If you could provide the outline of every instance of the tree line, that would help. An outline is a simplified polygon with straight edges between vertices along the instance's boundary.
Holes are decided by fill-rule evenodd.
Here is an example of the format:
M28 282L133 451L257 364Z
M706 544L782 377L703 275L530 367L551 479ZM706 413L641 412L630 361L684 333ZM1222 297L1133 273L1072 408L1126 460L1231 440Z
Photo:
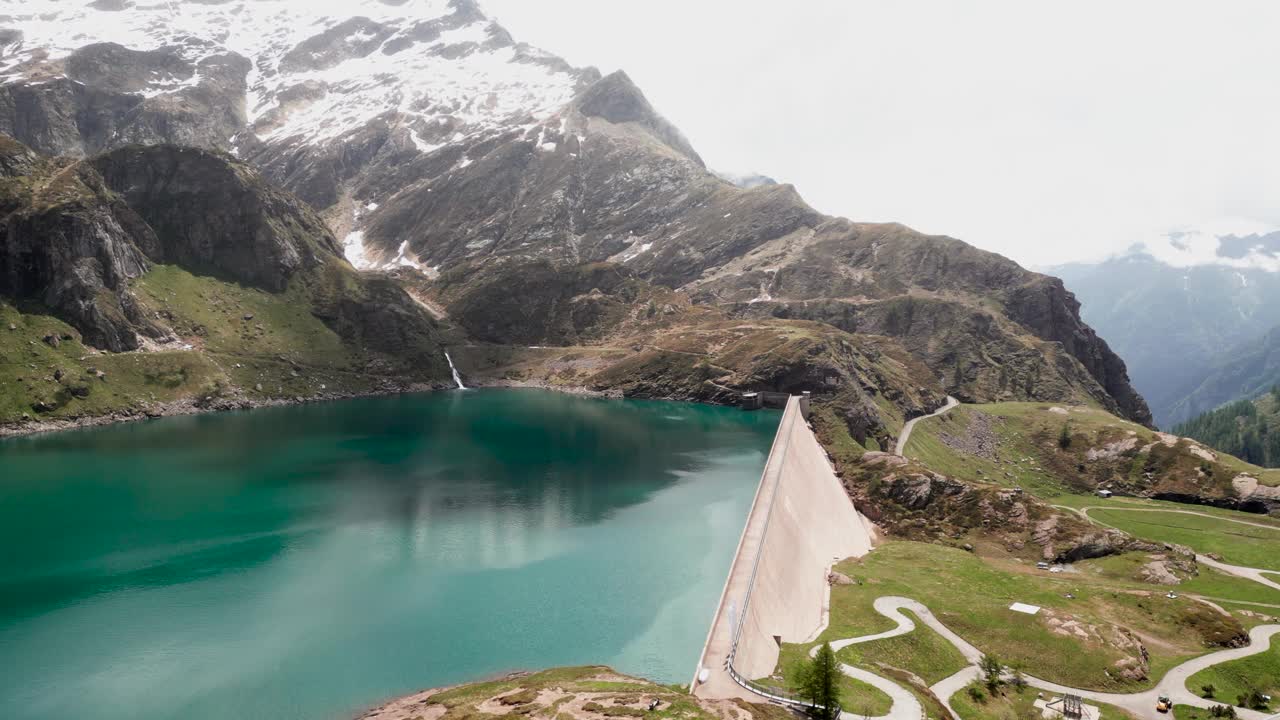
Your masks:
M1265 467L1280 467L1280 385L1276 385L1267 396L1254 400L1238 400L1172 428L1175 434L1192 438L1218 450L1225 452L1251 463Z

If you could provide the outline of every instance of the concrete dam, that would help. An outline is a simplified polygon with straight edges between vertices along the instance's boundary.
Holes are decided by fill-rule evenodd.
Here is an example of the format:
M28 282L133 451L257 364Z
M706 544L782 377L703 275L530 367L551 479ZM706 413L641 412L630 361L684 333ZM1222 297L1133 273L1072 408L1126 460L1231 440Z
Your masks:
M808 401L792 396L787 402L691 686L691 691L699 697L756 699L770 695L750 682L771 675L778 661L780 645L814 639L826 627L829 596L828 571L833 562L867 554L872 548L872 525L854 507L803 415Z

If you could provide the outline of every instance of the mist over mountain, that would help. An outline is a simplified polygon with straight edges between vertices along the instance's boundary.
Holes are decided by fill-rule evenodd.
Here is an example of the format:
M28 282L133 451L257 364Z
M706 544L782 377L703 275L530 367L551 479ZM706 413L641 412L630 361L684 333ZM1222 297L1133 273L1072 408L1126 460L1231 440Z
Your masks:
M1130 252L1098 263L1076 263L1047 268L1046 272L1061 278L1082 302L1081 314L1125 360L1135 385L1149 403L1158 424L1165 428L1268 385L1265 377L1244 379L1251 371L1228 370L1263 351L1257 345L1267 333L1280 326L1280 273L1264 268L1215 263L1176 266L1157 257L1148 246L1138 246ZM1270 236L1226 236L1215 238L1217 252L1256 258L1266 256ZM1178 235L1185 240L1191 233Z

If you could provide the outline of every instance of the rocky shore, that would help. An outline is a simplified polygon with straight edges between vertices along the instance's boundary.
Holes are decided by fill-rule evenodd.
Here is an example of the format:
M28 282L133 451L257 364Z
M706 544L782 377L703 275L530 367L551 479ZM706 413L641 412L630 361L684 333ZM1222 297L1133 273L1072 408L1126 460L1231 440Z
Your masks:
M21 421L0 424L0 438L16 437L57 432L168 417L236 411L324 402L329 402L366 397L377 397L457 389L445 384L410 383L398 384L390 383L379 389L367 392L321 392L315 395L258 399L239 394L229 397L205 398L185 398L177 401L144 403L139 408L121 410L105 414L80 417ZM517 380L505 378L467 377L468 389L493 388L517 388L547 390L582 397L622 399L625 395L618 389L595 389L584 386L561 385L539 379ZM667 399L655 397L643 399Z
M19 421L0 425L0 438L7 438L49 433L169 417L236 411L353 399L435 391L449 388L445 385L413 383L389 385L370 392L324 392L304 397L255 399L240 395L229 397L205 398L189 398L163 403L144 403L140 408L121 410L101 415L66 418Z

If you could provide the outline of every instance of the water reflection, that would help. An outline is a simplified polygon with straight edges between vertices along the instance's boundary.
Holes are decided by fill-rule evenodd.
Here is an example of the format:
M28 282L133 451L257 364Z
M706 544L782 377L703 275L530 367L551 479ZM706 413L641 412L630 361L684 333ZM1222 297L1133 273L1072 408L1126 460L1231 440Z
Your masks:
M170 420L0 443L0 544L21 550L0 556L0 715L59 718L81 707L76 698L95 697L95 717L337 717L390 694L513 668L602 661L664 680L681 680L694 663L778 416L677 404L590 400L540 392L481 391L379 399Z

